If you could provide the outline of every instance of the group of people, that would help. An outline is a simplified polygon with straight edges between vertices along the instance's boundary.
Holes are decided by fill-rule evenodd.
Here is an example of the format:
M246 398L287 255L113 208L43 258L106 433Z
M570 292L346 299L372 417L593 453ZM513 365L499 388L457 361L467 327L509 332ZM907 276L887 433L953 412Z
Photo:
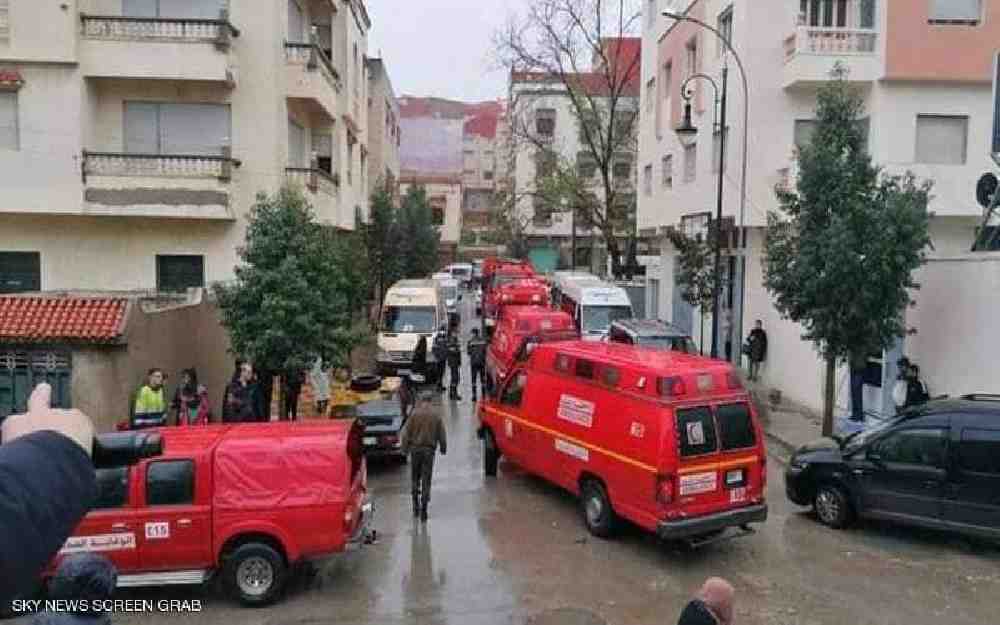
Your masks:
M462 347L457 328L442 324L433 341L431 352L433 363L427 362L427 342L425 337L420 336L413 357L413 368L415 372L436 383L437 392L445 392L444 382L446 371L449 375L449 399L453 401L462 401L458 389L461 379ZM479 329L474 327L471 338L466 343L466 352L469 359L472 388L472 402L477 401L477 389L485 393L485 368L487 341L481 337Z
M205 425L211 421L212 413L207 388L198 382L198 376L195 368L184 369L181 374L181 382L175 391L172 401L167 403L165 385L167 375L159 368L152 368L147 371L146 382L137 391L131 406L130 429L140 429L168 425L172 413L174 425Z

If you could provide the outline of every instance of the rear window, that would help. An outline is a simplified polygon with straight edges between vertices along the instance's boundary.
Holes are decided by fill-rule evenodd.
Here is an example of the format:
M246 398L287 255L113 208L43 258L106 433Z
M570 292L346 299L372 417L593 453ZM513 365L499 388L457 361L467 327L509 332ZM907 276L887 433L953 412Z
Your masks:
M755 445L755 434L749 408L745 403L717 406L717 418L722 451L748 448Z
M676 411L677 429L680 446L680 456L685 457L696 456L715 452L718 448L715 426L710 407L697 407L688 409L681 409Z

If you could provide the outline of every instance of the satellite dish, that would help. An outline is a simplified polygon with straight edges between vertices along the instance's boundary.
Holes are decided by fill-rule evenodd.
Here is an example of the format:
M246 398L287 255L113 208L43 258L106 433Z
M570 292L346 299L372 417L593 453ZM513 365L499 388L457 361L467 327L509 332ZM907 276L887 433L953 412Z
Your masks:
M981 176L976 185L976 194L977 202L985 208L989 208L1000 182L995 174L988 172Z

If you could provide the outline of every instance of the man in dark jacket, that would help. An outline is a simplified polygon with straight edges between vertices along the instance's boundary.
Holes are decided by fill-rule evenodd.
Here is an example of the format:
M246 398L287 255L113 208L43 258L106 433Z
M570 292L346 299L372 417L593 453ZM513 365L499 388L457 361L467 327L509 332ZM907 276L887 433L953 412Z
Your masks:
M450 371L450 385L449 398L454 401L459 401L462 399L458 392L458 386L460 382L460 373L462 354L461 345L456 332L450 332L448 337L447 346L447 360Z
M478 328L472 328L472 336L467 343L467 352L469 357L472 394L472 401L477 402L477 388L481 389L484 396L486 395L485 384L485 365L487 346L487 342L480 336L480 332Z
M0 443L0 607L7 608L7 603L29 591L43 570L90 508L98 493L96 475L90 458L94 433L90 419L78 410L50 409L51 387L43 383L36 387L29 399L27 414L9 416L3 423Z
M226 394L227 403L223 408L223 421L227 423L252 422L267 421L263 397L259 386L254 379L254 373L252 363L244 362L241 366L240 375L238 379L230 384Z
M426 522L429 502L435 455L438 450L445 456L447 452L447 439L445 427L438 413L431 405L431 396L429 392L423 392L419 398L413 412L405 424L401 433L401 449L404 454L409 454L411 467L411 482L414 516Z
M437 388L440 393L445 390L443 383L448 350L448 330L446 325L442 323L438 332L434 338L432 346L432 354L434 358L434 372L437 382Z
M734 609L734 589L728 581L714 576L705 581L695 598L686 605L679 618L678 625L732 625Z
M43 612L31 620L31 625L110 625L111 621L110 614L102 609L113 595L117 581L117 572L114 566L107 558L95 553L81 553L67 556L60 564L49 585L48 598L54 601L79 602L65 604L71 607L70 611L60 612Z
M282 379L283 383L284 404L282 408L281 420L297 421L297 414L298 402L305 379L305 370L297 369L287 370Z
M762 321L758 319L755 323L755 327L750 333L747 340L747 354L750 366L749 377L750 382L759 380L759 373L760 365L766 358L768 344L767 335L762 326Z

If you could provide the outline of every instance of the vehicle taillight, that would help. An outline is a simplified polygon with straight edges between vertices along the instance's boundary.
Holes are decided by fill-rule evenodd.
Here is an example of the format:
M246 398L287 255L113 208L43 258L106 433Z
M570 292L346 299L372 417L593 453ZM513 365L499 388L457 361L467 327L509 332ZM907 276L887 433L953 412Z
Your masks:
M661 475L657 477L656 496L656 501L664 505L667 505L672 503L674 499L674 477L671 475Z
M666 397L676 397L686 394L686 387L683 379L679 376L673 376L669 377L659 378L658 385L659 395Z

